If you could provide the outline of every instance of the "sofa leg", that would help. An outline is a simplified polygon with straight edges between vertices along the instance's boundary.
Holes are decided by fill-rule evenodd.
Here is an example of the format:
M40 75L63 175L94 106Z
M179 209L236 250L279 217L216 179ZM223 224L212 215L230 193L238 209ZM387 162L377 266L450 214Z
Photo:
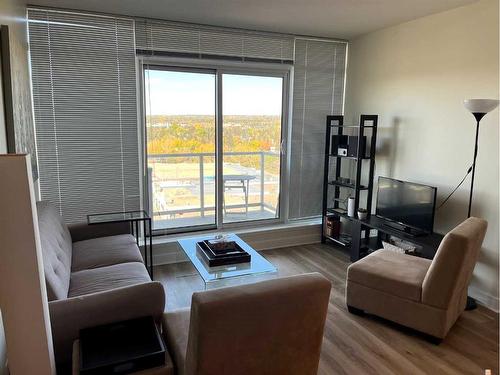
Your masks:
M442 338L434 337L436 336L427 335L427 341L437 346L438 345L440 345L443 340Z
M347 310L348 308L349 313L357 315L364 315L364 310L359 309L349 305L347 305Z

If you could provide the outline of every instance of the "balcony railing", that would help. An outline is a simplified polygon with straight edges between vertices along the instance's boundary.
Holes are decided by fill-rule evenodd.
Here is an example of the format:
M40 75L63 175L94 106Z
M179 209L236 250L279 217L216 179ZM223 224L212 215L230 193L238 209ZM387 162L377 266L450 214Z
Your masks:
M148 154L148 168L150 207L153 220L174 220L185 214L196 217L214 216L215 210L215 197L216 193L215 178L215 153L177 153L173 154ZM247 217L249 209L260 211L266 214L256 215L252 212L252 219L275 217L278 206L279 188L279 152L261 151L259 152L224 152L224 171L228 170L232 173L227 173L223 175L241 176L247 180L246 200L240 203L232 203L225 199L224 206L224 211L244 210ZM162 202L163 196L159 194L169 189L179 189L183 188L194 191L190 198L195 198L195 191L200 205L190 205L185 206ZM182 165L181 169L177 168L168 170L169 165ZM266 166L270 167L272 163L276 169L272 171L266 171ZM213 197L212 202L206 202L207 197ZM258 188L257 200L255 192ZM171 222L169 226L176 225ZM228 193L225 188L224 194ZM227 162L232 160L236 162Z

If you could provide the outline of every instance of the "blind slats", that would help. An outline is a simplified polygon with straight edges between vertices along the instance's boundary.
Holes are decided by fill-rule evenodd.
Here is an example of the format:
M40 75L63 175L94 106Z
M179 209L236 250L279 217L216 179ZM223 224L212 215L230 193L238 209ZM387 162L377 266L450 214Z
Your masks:
M68 223L84 220L86 214L95 212L138 209L140 205L140 188L135 59L136 51L162 52L226 58L253 59L294 63L291 144L290 193L289 218L316 216L321 213L321 206L326 114L343 114L346 51L346 43L298 38L291 36L155 20L127 19L45 10L29 9L29 24L33 87L38 155L40 167L40 187L42 199L47 199L56 204Z
M29 32L38 156L40 167L40 186L41 198L52 201L59 209L67 223L73 223L86 220L86 215L92 213L140 209L140 194L139 157L137 127L134 27L133 20L45 10L30 9L28 13L29 21Z
M326 115L343 113L346 50L346 43L301 39L297 39L295 46L293 100L292 117L290 188L289 218L299 218L316 216L321 214L325 141L326 133Z
M286 61L293 61L294 40L293 36L214 27L153 20L135 20L135 32L137 49L148 51L192 54L201 56L205 55L216 56L236 57L241 58Z

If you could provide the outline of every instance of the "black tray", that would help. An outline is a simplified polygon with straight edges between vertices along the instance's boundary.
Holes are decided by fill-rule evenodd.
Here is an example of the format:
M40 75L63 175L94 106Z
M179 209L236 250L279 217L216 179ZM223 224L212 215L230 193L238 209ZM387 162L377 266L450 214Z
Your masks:
M152 317L141 318L84 329L80 331L80 374L84 375L111 374L126 374L150 368L161 366L165 364L165 346Z
M229 265L233 264L246 263L251 261L251 256L236 243L235 244L237 253L221 254L217 254L212 251L209 247L206 242L202 241L197 243L197 249L200 254L202 259L206 262L209 267L212 267L224 265Z

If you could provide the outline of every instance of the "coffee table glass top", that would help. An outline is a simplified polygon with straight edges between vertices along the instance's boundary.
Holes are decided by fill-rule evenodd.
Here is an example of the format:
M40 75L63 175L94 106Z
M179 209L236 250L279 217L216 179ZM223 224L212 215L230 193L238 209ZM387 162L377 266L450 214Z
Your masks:
M236 242L247 252L251 255L251 261L248 263L210 267L204 262L196 247L196 243L204 240L213 239L215 236L207 236L184 239L178 241L179 245L192 263L206 284L220 280L229 278L266 273L271 272L275 272L278 270L273 265L235 234L229 234L228 239Z
M87 216L88 224L107 223L116 222L120 222L138 220L145 220L150 219L148 215L145 211L140 210L136 211L116 212L111 213L93 214Z

